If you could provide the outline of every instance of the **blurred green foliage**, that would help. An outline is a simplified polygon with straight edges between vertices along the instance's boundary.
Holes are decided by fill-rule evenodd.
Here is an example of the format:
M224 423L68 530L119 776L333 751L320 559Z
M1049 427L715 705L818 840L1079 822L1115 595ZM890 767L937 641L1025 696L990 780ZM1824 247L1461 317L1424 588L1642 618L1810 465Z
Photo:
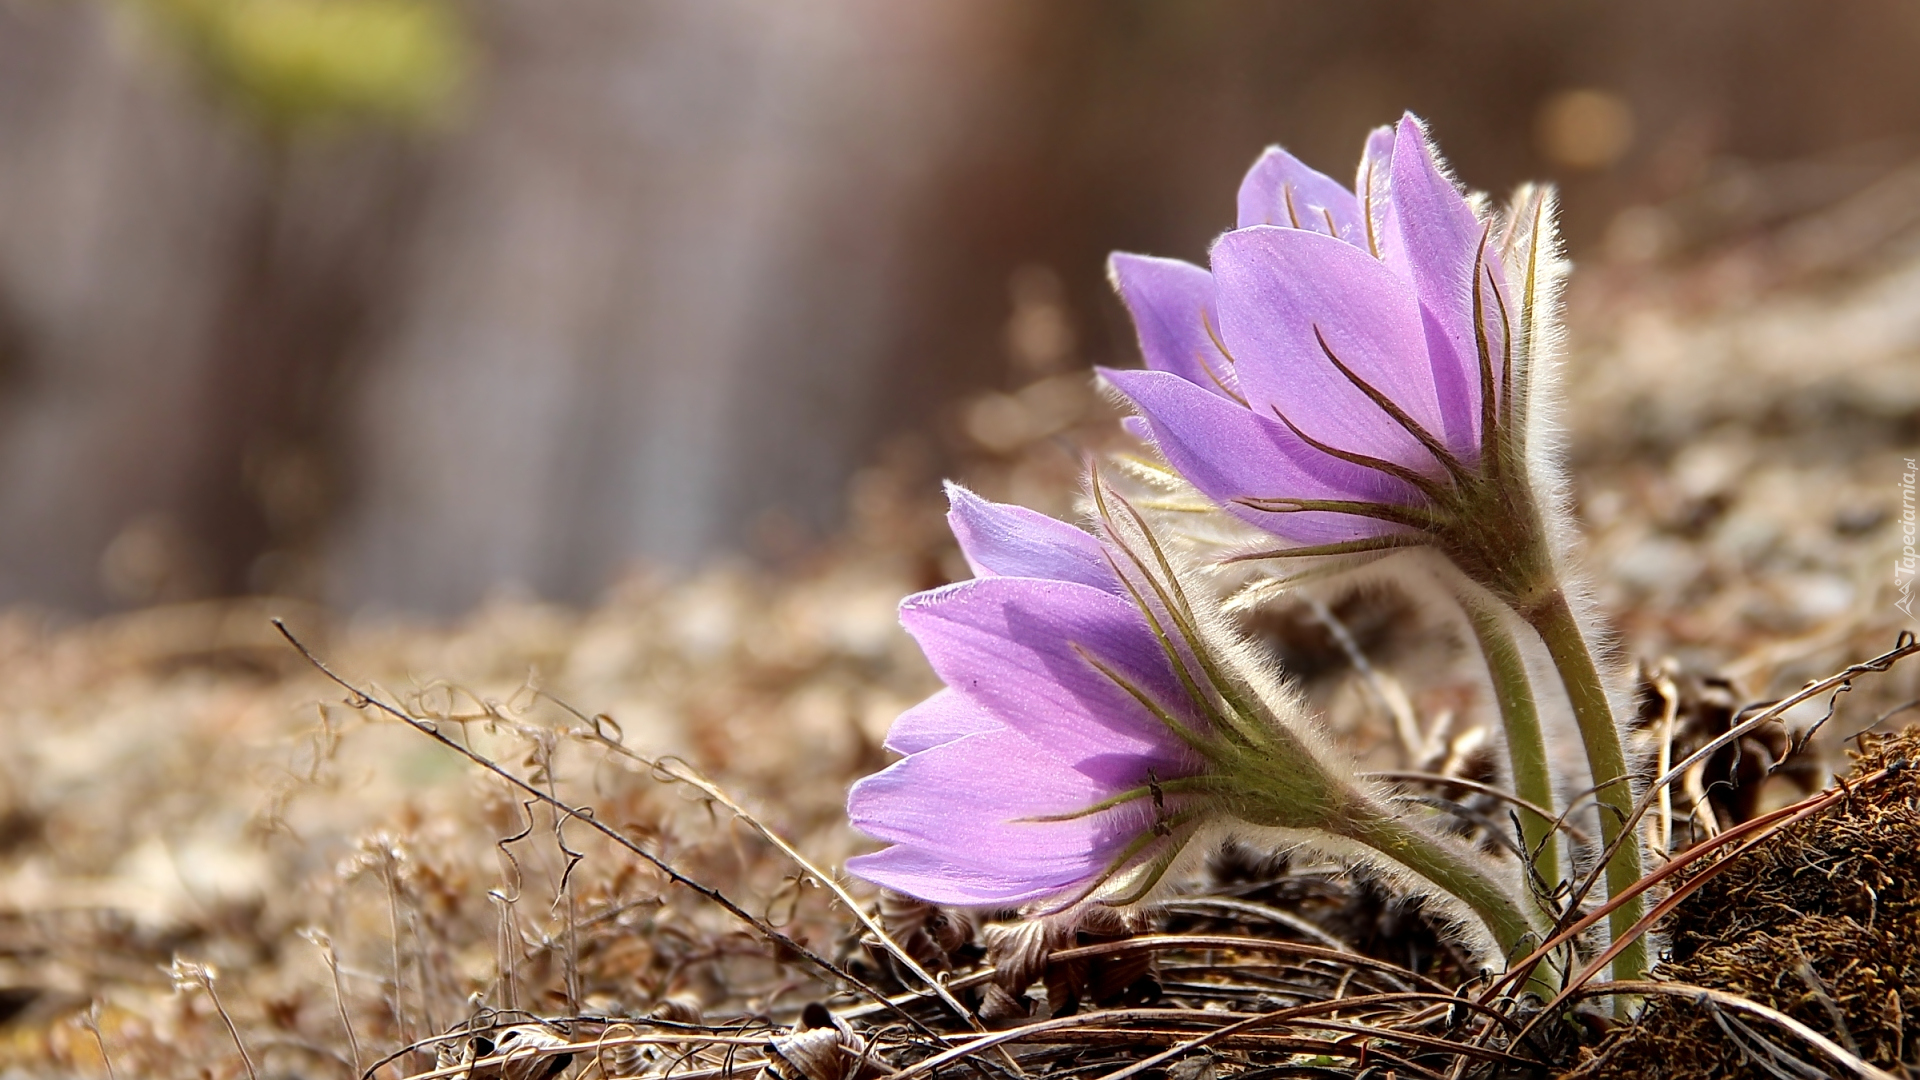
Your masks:
M217 92L280 136L365 123L421 124L442 115L463 81L472 57L465 23L445 0L126 0L191 54Z

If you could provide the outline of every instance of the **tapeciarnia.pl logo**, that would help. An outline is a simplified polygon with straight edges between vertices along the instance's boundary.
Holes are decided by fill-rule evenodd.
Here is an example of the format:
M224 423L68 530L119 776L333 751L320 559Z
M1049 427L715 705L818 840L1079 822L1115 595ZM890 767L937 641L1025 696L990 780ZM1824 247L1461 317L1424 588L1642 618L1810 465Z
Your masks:
M1910 618L1913 617L1913 592L1916 570L1916 515L1915 496L1916 468L1916 459L1906 457L1901 482L1902 510L1901 515L1902 553L1895 566L1895 585L1900 597L1894 605Z

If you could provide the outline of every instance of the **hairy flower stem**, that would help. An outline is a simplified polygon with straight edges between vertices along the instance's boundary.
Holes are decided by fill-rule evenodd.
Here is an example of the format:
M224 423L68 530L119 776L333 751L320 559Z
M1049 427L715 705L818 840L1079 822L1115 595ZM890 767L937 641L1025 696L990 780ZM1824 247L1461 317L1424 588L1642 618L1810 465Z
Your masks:
M1583 741L1598 803L1603 844L1616 850L1605 870L1609 896L1618 896L1641 878L1641 853L1634 837L1620 842L1621 831L1633 812L1633 797L1623 749L1610 704L1584 635L1562 590L1555 586L1537 603L1527 606L1521 613L1541 636L1561 676ZM1630 942L1613 961L1614 979L1640 979L1648 969L1644 939ZM1616 941L1628 933L1643 915L1643 903L1638 897L1613 912L1609 924Z
M1515 794L1535 806L1550 810L1555 807L1551 773L1537 706L1521 650L1504 622L1499 609L1474 597L1462 597L1462 602L1484 657L1501 714ZM1561 873L1555 823L1551 818L1526 807L1516 811L1525 845L1534 867L1550 893L1559 883Z
M1553 920L1544 916L1537 927L1524 906L1472 860L1328 773L1299 741L1283 731L1275 731L1259 745L1219 757L1214 779L1234 815L1252 824L1287 829L1323 831L1366 847L1411 871L1464 904L1486 925L1506 962L1525 955L1545 937L1541 930ZM1540 964L1527 985L1549 1001L1558 990L1553 971Z
M1524 955L1542 938L1515 900L1474 864L1397 817L1371 809L1359 809L1330 824L1335 831L1392 859L1464 903L1485 923L1509 963ZM1537 966L1528 986L1549 1001L1558 990L1554 973L1545 964Z

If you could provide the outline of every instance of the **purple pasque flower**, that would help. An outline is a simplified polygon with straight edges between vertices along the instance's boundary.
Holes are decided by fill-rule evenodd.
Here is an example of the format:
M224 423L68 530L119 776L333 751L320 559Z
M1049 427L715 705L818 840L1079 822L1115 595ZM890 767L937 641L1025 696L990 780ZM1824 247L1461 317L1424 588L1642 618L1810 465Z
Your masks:
M900 616L947 687L898 718L885 744L906 757L854 786L848 804L853 825L892 847L848 861L849 870L878 884L934 903L1003 907L1041 900L1063 908L1085 899L1128 904L1147 893L1202 827L1230 818L1263 828L1334 832L1378 813L1372 799L1326 762L1289 692L1251 675L1217 613L1193 607L1166 552L1130 505L1116 519L1110 494L1096 476L1092 490L1102 529L1097 536L1020 507L992 504L950 484L950 525L977 578L906 598Z
M1188 782L1206 771L1206 758L1193 746L1206 727L1108 546L1087 532L1023 508L994 504L950 484L950 525L977 578L906 598L900 617L948 687L898 717L885 744L907 757L854 785L848 804L853 825L892 847L848 861L848 870L885 887L939 904L1011 906L1044 899L1076 900L1109 885L1157 875L1199 824Z
M1503 955L1512 957L1534 933L1523 911L1473 854L1423 832L1333 763L1276 674L1250 656L1212 609L1195 607L1146 519L1110 493L1096 475L1091 488L1102 526L1098 537L1022 508L992 504L950 485L950 524L977 578L907 598L900 616L947 687L898 718L886 742L905 758L854 785L848 802L852 824L891 847L847 861L850 872L931 903L1001 907L1043 902L1059 910L1085 900L1124 905L1144 897L1204 826L1231 820L1258 829L1287 846L1316 845L1348 859L1386 861L1423 879L1479 918Z
M1171 467L1239 518L1292 543L1281 555L1344 554L1424 544L1439 546L1474 579L1510 598L1529 589L1547 565L1526 472L1518 402L1526 372L1516 372L1516 341L1527 325L1513 306L1494 226L1449 178L1419 121L1410 115L1370 135L1352 192L1276 147L1247 173L1239 194L1238 225L1212 246L1210 271L1180 261L1116 253L1111 274L1134 319L1148 369L1101 372L1133 404Z

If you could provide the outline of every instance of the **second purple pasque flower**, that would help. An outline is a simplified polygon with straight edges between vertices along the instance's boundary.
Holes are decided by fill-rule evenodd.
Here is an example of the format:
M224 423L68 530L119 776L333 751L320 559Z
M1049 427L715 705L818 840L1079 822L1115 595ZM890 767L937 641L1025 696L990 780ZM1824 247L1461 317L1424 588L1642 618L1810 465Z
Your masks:
M1524 460L1524 356L1515 356L1524 317L1512 298L1492 221L1461 193L1441 164L1419 121L1409 115L1369 137L1352 191L1274 147L1248 172L1238 195L1238 225L1212 246L1210 271L1178 260L1116 253L1110 271L1134 319L1148 368L1101 372L1137 408L1169 463L1195 487L1242 519L1291 543L1291 554L1339 554L1422 544L1440 547L1473 579L1510 599L1531 589L1549 567Z

